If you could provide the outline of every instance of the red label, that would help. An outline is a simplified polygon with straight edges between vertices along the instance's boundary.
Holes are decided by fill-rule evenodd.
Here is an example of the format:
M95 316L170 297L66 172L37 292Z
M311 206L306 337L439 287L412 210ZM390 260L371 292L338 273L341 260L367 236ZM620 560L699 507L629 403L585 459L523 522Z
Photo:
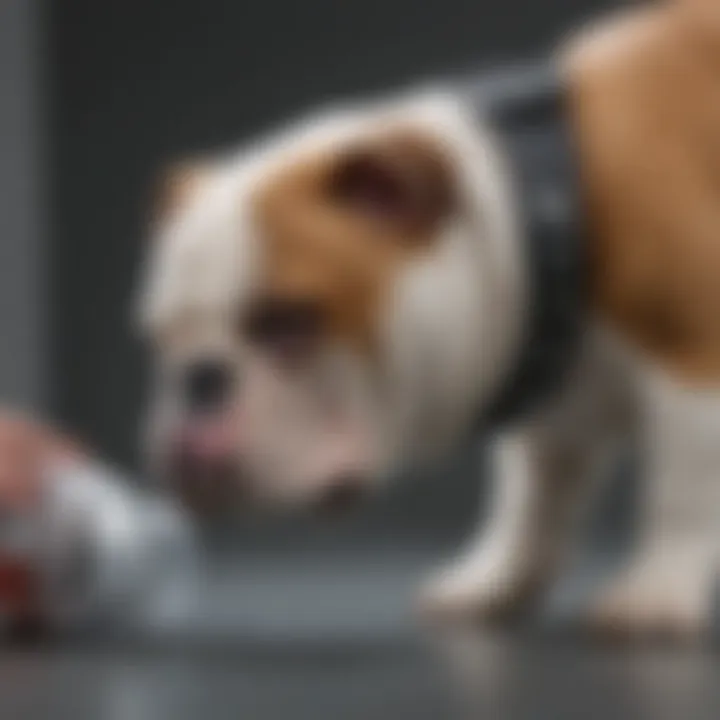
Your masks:
M38 574L27 560L11 556L0 552L0 609L12 618L25 618L38 615L41 602L41 589Z

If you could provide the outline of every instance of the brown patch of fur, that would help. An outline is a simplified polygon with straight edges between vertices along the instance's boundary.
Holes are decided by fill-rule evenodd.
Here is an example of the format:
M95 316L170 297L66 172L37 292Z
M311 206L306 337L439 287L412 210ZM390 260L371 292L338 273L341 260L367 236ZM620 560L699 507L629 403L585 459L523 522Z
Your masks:
M203 162L186 161L176 163L165 169L156 186L154 201L152 205L153 217L154 221L162 221L186 204L206 179L210 171L209 167Z
M624 20L581 41L569 57L574 112L594 241L594 290L597 309L624 335L682 380L703 383L720 381L720 87L717 82L719 67L703 52L690 31L673 13L679 9L665 7Z
M310 302L321 308L328 333L369 351L375 339L381 309L399 272L408 261L428 248L437 237L439 224L451 210L453 174L437 141L415 133L398 131L359 145L315 155L305 160L284 167L258 190L254 199L255 218L264 242L266 265L264 291L272 297ZM418 194L416 210L391 221L364 212L339 198L335 192L344 172L358 157L390 165L393 172L402 174Z

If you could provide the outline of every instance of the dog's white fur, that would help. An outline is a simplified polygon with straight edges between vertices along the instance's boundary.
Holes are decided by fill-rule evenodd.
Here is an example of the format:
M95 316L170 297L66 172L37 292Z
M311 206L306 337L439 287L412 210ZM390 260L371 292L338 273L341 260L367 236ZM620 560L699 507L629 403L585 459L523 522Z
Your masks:
M228 318L252 291L262 267L262 246L243 198L271 169L323 147L340 147L350 139L368 136L396 122L430 130L449 148L463 195L462 211L445 229L435 251L409 268L384 316L384 362L392 382L378 395L356 357L342 360L345 404L361 403L357 422L366 432L365 462L378 474L403 463L446 451L479 413L486 399L498 388L512 364L524 328L525 276L512 197L512 183L491 136L454 96L431 89L396 99L326 111L218 162L213 179L165 229L155 248L141 303L142 321L156 337L164 334L185 308L195 308L204 322L165 355L186 357L209 345L231 353L243 365L254 361L229 338ZM583 351L567 387L553 401L492 440L495 488L489 521L477 530L458 560L438 575L424 592L424 602L437 611L459 615L501 612L526 599L549 578L570 543L577 517L623 444L636 441L642 449L650 496L644 505L646 531L635 561L591 611L595 621L632 630L670 629L690 633L707 627L720 516L720 487L716 478L720 449L720 399L690 394L631 352L589 316ZM264 464L263 483L275 497L297 501L315 491L317 482L293 473L299 454L287 451L291 431L280 432L275 414L264 429L263 451L289 457L287 464ZM312 428L309 404L293 416ZM304 437L309 446L323 443L322 435ZM280 404L287 415L287 396Z

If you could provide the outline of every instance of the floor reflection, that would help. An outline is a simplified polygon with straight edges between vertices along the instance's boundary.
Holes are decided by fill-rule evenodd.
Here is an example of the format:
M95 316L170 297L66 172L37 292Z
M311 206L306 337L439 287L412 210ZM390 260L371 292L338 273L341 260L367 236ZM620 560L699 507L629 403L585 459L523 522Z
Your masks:
M251 720L356 720L443 720L485 718L504 720L560 720L564 718L666 720L720 717L720 689L716 656L710 652L608 648L549 637L530 637L508 632L471 632L467 630L422 632L388 644L307 644L267 647L209 641L205 643L92 645L6 652L0 661L0 717L9 720L74 720L87 717L99 720L225 720L241 718Z
M436 635L434 646L454 681L454 687L462 699L464 716L469 717L515 720L574 718L594 719L621 718L644 720L675 720L681 718L717 718L720 714L720 687L717 682L718 658L711 649L684 649L665 647L602 647L595 642L547 637L522 637L508 633L457 631Z

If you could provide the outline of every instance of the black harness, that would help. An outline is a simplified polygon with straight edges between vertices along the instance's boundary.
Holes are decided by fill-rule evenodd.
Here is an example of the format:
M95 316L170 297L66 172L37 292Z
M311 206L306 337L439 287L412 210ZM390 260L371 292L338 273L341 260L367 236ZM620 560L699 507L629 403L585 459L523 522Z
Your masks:
M483 413L483 424L497 427L508 423L535 407L560 386L576 358L581 338L588 283L585 228L566 104L566 90L560 77L549 64L535 64L500 73L487 74L464 85L464 90L484 127L491 129L500 144L511 171L517 198L530 287L526 334L514 368L489 409Z

